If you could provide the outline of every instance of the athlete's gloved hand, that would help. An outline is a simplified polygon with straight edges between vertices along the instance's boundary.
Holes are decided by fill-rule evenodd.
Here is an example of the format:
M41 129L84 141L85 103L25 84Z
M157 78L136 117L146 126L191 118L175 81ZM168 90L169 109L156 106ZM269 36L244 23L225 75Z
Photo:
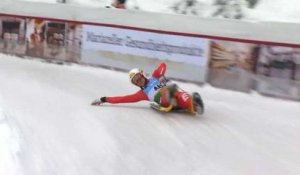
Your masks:
M106 102L106 97L102 97L99 99L97 99L92 102L91 105L100 105Z

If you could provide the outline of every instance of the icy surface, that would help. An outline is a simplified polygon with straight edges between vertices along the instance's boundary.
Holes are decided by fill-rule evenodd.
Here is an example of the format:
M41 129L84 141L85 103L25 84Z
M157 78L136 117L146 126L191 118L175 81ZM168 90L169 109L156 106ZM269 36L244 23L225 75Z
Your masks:
M163 175L167 174L180 175L184 174L223 175L241 174L246 175L298 175L300 171L300 103L264 97L257 94L247 94L217 89L209 86L201 87L191 84L179 83L182 88L191 91L198 91L202 95L206 105L206 115L196 117L187 115L173 113L164 115L150 109L147 101L134 104L105 105L98 107L89 106L90 102L97 97L108 95L121 95L134 92L138 89L129 83L127 74L104 69L75 65L60 65L45 63L39 60L30 60L0 55L0 157L0 174L11 175L80 175L84 174L93 175L131 175L152 174Z

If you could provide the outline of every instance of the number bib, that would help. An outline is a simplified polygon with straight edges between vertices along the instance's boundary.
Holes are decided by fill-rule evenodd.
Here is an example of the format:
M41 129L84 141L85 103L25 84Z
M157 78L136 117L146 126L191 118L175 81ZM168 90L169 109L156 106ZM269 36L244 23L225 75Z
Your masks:
M166 83L161 83L158 78L151 77L148 81L148 83L144 89L145 90L143 90L148 97L148 98L150 101L154 101L155 95L156 97L157 93L159 93L161 88L167 85L164 84Z

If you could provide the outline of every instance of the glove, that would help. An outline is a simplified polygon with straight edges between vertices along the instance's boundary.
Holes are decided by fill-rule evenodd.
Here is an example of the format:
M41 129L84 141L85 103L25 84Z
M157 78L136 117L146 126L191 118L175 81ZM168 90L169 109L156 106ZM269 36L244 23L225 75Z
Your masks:
M106 97L102 97L99 99L97 99L92 102L91 105L97 105L97 106L102 104L106 102Z

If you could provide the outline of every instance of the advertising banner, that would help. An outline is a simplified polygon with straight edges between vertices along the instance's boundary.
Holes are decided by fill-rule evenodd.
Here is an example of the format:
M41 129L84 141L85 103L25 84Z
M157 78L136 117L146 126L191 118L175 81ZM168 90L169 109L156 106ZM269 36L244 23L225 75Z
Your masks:
M26 20L22 18L20 18L1 16L3 17L0 17L0 44L0 52L15 55L23 56L25 53L25 24Z
M300 49L296 48L276 46L268 46L264 45L260 47L259 56L256 67L255 71L257 75L256 80L256 89L259 93L292 99L300 99L300 54Z
M168 62L169 68L168 66L169 75L173 76L176 78L192 81L204 82L205 80L207 62L208 40L194 37L156 33L150 32L116 28L99 26L83 25L82 28L83 35L82 42L82 61L86 63L111 66L112 65L122 69L128 69L138 66L150 71L158 62L163 61Z
M287 80L288 79L281 79L270 77L256 77L256 85L255 90L259 93L263 95L288 99L296 100L300 100L300 93L299 89L300 85L300 82Z
M59 60L64 61L79 62L80 58L81 40L81 25L72 24L61 22L44 20L42 19L27 19L26 42L27 40L26 51L26 55L34 57L42 58L50 60Z
M259 75L264 75L268 77L272 77L284 79L296 80L300 80L300 49L298 48L283 47L275 46L261 46L259 57L257 65L256 72Z
M208 77L208 81L211 85L222 88L240 91L246 92L250 92L252 84L251 72L254 70L255 64L257 57L256 51L258 46L255 44L243 43L227 41L212 40L210 44L209 69Z
M148 32L114 28L108 27L97 26L83 25L83 49L88 50L95 50L93 51L102 50L124 53L125 54L132 54L146 57L150 56L156 58L165 59L163 60L171 59L172 61L183 62L198 65L206 65L204 57L207 41L204 39L188 37L183 36L154 33Z
M81 49L82 31L82 26L81 24L67 23L66 38L65 45L66 43L66 60L72 62L80 62L81 60Z
M27 27L26 38L28 42L26 53L29 56L43 58L51 59L64 60L65 56L64 40L65 36L65 25L64 23L56 22L49 21L41 19L27 19Z

